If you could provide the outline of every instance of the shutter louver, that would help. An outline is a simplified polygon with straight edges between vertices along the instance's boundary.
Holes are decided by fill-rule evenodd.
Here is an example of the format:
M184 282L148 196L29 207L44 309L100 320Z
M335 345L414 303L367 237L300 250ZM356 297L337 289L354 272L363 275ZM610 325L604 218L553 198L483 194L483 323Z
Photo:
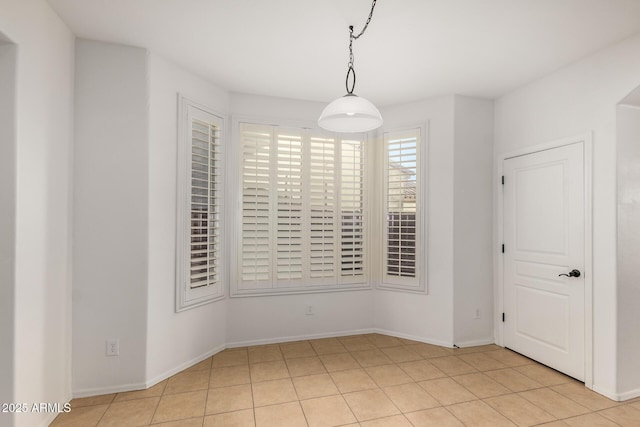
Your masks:
M219 190L216 185L218 180L219 156L219 130L213 125L194 118L191 123L191 167L190 228L191 232L190 247L190 288L193 289L218 284L218 279L219 211L218 213Z
M341 247L341 275L346 278L351 277L363 276L364 272L364 216L363 147L361 141L342 140L341 145L341 167L342 171L341 190L341 227L340 231Z
M417 161L418 135L406 133L393 137L385 136L385 142L387 159L386 184L386 248L385 273L387 277L408 278L417 278L416 260L417 250L417 197L418 193L417 188Z

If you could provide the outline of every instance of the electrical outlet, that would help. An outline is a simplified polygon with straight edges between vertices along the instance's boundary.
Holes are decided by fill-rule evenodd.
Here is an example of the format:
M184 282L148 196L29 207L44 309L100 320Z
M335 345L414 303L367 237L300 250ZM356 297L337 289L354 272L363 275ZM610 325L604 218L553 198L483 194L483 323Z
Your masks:
M308 307L307 305L306 315L312 315L314 314L314 310L313 306L309 305Z
M119 340L117 339L113 339L111 340L107 340L106 343L106 355L109 356L118 356L119 354Z

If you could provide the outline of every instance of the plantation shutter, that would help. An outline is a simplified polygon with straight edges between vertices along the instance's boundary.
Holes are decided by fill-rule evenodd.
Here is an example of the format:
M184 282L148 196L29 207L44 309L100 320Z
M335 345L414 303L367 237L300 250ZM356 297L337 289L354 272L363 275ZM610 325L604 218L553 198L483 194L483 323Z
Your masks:
M334 137L312 130L245 123L241 123L239 132L242 157L242 235L240 240L238 274L240 279L234 290L239 294L293 292L320 289L336 289L344 286L361 287L366 285L365 270L363 199L363 143L359 140L340 141Z
M240 128L242 143L242 234L241 277L244 282L253 282L256 287L270 283L271 278L270 271L271 242L270 235L270 174L270 158L272 134L269 127L254 125L242 124Z
M277 205L276 234L276 253L277 279L282 282L303 279L303 229L304 225L303 187L303 168L302 135L293 131L278 132L276 136L277 155L276 164Z
M190 288L193 289L217 284L219 280L218 274L219 218L219 187L218 189L220 154L219 129L216 125L194 118L191 122L191 143L192 159L191 164L192 174L190 203L191 231L190 258Z
M212 113L202 106L186 98L179 96L179 107L178 164L177 163L178 197L176 248L176 311L180 311L224 297L223 276L221 225L223 193L222 154L223 129L224 119Z
M332 138L311 137L309 144L309 197L310 223L309 231L310 235L309 274L311 279L321 282L325 279L331 279L336 275L336 229L337 225L336 214L337 199L336 188L337 174L336 141Z
M341 170L342 174L341 189L341 226L340 230L341 250L341 274L343 281L358 280L364 275L364 188L363 147L361 141L349 140L342 140L341 145Z
M385 206L386 210L384 275L386 283L410 286L418 286L419 282L417 261L419 253L418 235L419 223L418 201L419 190L418 150L420 134L418 129L408 131L384 133L384 141L386 152Z

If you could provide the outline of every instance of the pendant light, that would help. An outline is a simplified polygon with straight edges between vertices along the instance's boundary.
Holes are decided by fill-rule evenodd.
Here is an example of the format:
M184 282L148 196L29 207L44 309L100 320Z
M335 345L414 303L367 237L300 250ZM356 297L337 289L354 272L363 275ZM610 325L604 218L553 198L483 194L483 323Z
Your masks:
M349 60L347 73L345 82L347 91L346 95L335 100L326 106L318 120L318 124L320 127L330 131L350 133L359 132L364 132L376 129L384 123L380 113L373 103L364 98L360 97L353 93L356 81L356 75L354 67L353 42L363 35L371 20L377 0L373 0L371 11L364 27L358 35L353 34L354 26L349 26L350 39L349 46ZM351 87L349 84L350 77L352 80Z

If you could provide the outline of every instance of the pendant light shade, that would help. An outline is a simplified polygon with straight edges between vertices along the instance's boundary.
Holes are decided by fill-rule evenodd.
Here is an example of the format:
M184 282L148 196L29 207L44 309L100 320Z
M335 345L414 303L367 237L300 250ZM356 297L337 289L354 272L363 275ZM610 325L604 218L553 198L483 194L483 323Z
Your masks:
M323 128L330 131L349 133L370 131L379 127L384 123L381 115L377 108L371 102L352 93L348 94L333 101L325 107L318 120L318 125Z

